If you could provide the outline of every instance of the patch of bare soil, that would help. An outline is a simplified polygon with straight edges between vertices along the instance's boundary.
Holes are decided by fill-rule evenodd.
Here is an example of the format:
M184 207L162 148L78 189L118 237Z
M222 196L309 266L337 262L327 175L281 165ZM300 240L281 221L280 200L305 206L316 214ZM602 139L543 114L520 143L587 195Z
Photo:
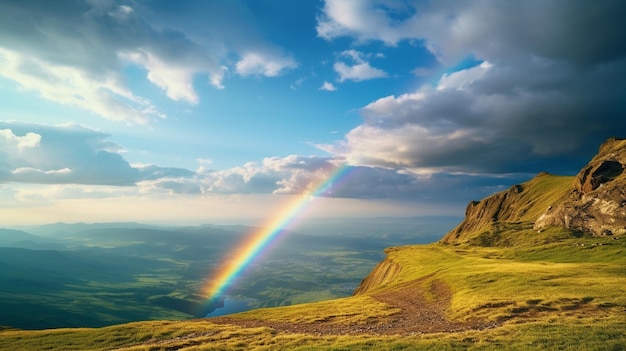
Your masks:
M292 323L258 320L244 320L226 316L212 318L211 322L235 325L247 328L258 327L269 327L279 332L318 335L357 335L361 334L382 335L413 335L426 333L455 332L471 329L483 329L495 327L494 324L481 321L452 321L446 318L446 312L450 305L452 295L449 287L441 281L434 281L425 292L421 281L416 281L399 289L374 295L376 299L401 310L395 314L377 319L373 319L366 324L342 324L330 320L307 323Z

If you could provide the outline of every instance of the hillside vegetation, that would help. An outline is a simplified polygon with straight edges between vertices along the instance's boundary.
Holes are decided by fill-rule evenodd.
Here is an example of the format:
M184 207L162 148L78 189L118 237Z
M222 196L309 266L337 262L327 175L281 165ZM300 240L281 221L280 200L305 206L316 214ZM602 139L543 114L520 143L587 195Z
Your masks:
M536 221L548 211L568 201L579 177L564 177L542 174L531 180L468 206L466 219L438 243L387 248L384 259L363 281L352 297L284 307L260 309L224 317L177 322L142 322L96 329L66 329L39 331L0 330L0 349L15 350L61 349L66 350L284 350L460 350L626 350L626 238L622 239L614 233L586 231L579 227L549 226L534 228ZM612 177L586 196L598 196L597 189L625 189L626 185L617 177ZM624 201L618 196L613 198L603 197L603 201Z

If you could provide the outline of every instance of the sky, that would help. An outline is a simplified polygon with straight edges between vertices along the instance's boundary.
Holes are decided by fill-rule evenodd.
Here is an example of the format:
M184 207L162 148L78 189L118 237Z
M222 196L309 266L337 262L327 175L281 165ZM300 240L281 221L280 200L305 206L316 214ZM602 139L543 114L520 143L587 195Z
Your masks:
M294 199L307 197L339 168L349 175L318 197L306 216L347 217L463 215L465 204L532 178L540 172L575 175L608 137L626 137L626 34L622 23L626 2L615 0L426 1L366 0L285 1L271 0L58 0L1 0L0 5L0 224L9 225L67 222L139 221L188 224L267 218Z

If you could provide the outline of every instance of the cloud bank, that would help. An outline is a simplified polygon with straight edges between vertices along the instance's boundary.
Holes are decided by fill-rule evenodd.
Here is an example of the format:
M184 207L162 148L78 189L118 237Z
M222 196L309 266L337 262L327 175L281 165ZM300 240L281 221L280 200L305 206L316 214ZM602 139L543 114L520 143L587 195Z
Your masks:
M339 76L338 81L343 82L347 80L356 81L356 82L378 78L382 78L387 76L386 72L380 69L374 67L366 60L370 56L358 51L352 50L346 50L341 53L341 57L349 59L349 63L342 61L337 61L333 66L334 70Z
M458 188L470 183L475 184L473 193L487 194L500 184L510 182L512 178L490 179L465 175L451 175L447 174L421 175L405 171L378 167L347 165L344 159L331 156L308 156L292 155L284 157L268 157L258 163L250 162L242 166L221 170L210 169L210 162L199 160L200 166L194 171L179 168L131 164L123 158L123 146L110 142L108 134L77 124L55 125L56 126L13 122L0 122L0 184L4 183L56 185L54 188L32 191L22 189L17 196L22 200L38 198L50 193L59 198L102 197L158 195L228 196L235 195L304 195L314 192L319 184L329 178L338 167L347 167L347 175L320 196L329 198L402 200L411 201L423 200L452 201L466 198L468 192L461 190L444 194L440 193L441 187ZM80 186L100 186L88 191ZM123 190L106 189L111 186L123 187Z
M454 172L489 174L529 171L575 172L603 140L617 131L625 131L626 71L626 33L621 27L621 15L626 9L626 3L615 1L589 3L585 1L517 1L513 2L481 1L464 2L448 1L410 3L372 0L362 1L327 0L317 24L318 36L328 40L343 37L352 38L357 46L371 41L393 46L408 40L422 44L445 66L454 65L469 57L481 64L444 74L433 84L426 84L411 92L379 98L361 109L362 123L335 144L319 146L325 150L345 158L352 164L410 170L421 173Z
M12 122L0 122L0 183L10 182L46 184L76 184L130 186L135 185L138 181L183 177L190 177L194 173L187 170L176 168L166 168L152 165L137 167L131 165L121 156L122 147L108 140L109 134L77 124L68 124L55 126Z

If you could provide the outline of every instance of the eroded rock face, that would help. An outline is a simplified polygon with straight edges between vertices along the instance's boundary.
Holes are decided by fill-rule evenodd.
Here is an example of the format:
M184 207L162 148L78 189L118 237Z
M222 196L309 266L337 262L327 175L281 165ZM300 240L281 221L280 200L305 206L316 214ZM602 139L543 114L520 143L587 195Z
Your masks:
M624 167L619 161L613 160L603 160L600 164L595 166L589 165L582 170L577 178L576 186L580 193L585 194L595 190L601 185L614 179L618 176L623 173Z
M611 138L601 146L598 154L578 174L571 190L563 198L541 215L535 223L534 228L538 230L551 226L563 226L569 229L592 233L597 236L606 235L621 235L626 234L626 173L624 169L626 165L626 140Z
M517 204L520 198L520 195L524 190L522 185L514 185L506 191L500 192L486 198L480 201L471 201L466 208L465 219L442 239L442 243L452 243L464 239L463 236L485 226L493 222L506 221L517 216L516 210L518 209Z

